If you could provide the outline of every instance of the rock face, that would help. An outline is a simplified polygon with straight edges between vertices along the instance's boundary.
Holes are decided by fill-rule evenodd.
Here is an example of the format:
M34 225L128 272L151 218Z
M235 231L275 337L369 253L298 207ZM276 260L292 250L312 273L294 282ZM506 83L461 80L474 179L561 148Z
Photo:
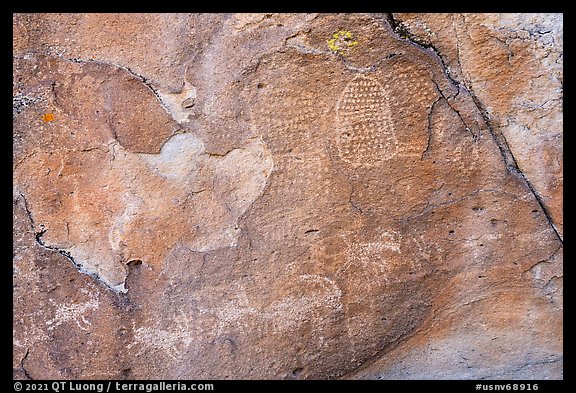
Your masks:
M563 182L562 143L563 117L562 104L563 82L563 14L393 14L393 23L396 28L425 46L433 46L441 54L449 75L466 86L467 90L473 92L491 127L503 135L515 161L546 211L553 226L561 238L563 229Z
M54 379L245 379L428 378L562 379L562 15L507 15L217 14L183 15L16 14L14 18L13 75L14 332L13 378Z

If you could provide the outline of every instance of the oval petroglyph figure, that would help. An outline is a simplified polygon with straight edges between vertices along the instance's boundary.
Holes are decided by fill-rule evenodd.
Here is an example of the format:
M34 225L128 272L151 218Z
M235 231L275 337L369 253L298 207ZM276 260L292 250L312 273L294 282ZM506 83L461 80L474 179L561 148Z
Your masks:
M398 152L398 142L395 135L391 115L385 90L381 84L373 78L363 74L359 74L346 85L337 103L336 111L337 145L339 156L345 162L355 167L366 166L375 166L396 156Z

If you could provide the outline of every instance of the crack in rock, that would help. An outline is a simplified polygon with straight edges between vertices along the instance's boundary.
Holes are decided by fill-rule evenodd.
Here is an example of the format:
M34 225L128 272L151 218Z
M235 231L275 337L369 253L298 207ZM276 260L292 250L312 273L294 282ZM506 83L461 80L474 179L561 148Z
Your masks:
M27 358L29 354L29 348L27 348L26 351L25 355L23 357L20 362L20 367L24 374L26 378L27 378L30 380L34 380L34 379L29 373L24 364L24 363Z
M563 238L559 233L553 222L550 214L538 192L533 187L519 167L515 158L503 134L491 121L486 111L477 97L472 90L452 77L441 53L435 46L420 39L411 33L399 22L393 17L392 13L388 13L387 18L392 30L399 38L407 40L424 49L430 49L435 53L440 61L444 73L455 87L461 88L469 94L483 119L489 132L497 146L501 154L503 160L509 173L516 175L531 192L544 214L550 227L551 227L559 241L563 244ZM470 130L458 112L448 103L452 109L456 112L468 130ZM435 81L433 81L439 93L445 98Z

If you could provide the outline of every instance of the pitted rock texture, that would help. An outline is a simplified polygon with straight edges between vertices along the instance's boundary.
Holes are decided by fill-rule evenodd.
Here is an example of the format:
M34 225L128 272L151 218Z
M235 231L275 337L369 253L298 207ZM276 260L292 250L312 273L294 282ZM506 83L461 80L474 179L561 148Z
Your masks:
M562 145L561 136L562 16L485 15L245 14L104 14L15 14L13 57L14 346L13 361L14 379L246 379L429 378L562 379ZM489 34L519 47L524 60L494 58L490 63L480 54ZM447 21L474 32L463 41L442 36ZM511 77L505 90L492 73L501 66ZM539 87L514 79L514 67L520 67ZM538 23L551 28L540 36L525 33ZM536 89L548 91L551 107L540 103ZM531 151L550 158L527 164ZM546 49L560 68L542 61ZM530 138L518 134L519 123L529 128ZM435 40L424 42L419 27ZM543 129L537 119L547 119Z
M440 53L450 75L465 85L468 90L474 93L492 127L503 135L517 165L523 173L546 210L555 228L561 237L563 230L563 146L562 142L563 116L563 14L393 14L391 18L397 30L426 46L432 45Z

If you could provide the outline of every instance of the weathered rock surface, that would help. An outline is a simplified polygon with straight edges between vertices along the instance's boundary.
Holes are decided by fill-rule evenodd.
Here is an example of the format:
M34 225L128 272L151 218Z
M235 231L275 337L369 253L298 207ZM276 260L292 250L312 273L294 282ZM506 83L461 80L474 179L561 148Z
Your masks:
M441 55L450 75L475 94L493 128L503 135L515 161L546 210L556 230L562 237L563 225L563 146L562 142L563 120L563 14L393 14L396 30L401 30L424 45L435 47Z
M562 378L562 18L557 15L434 15L286 14L138 15L18 14L14 16L14 260L14 377L39 379L346 378ZM505 44L506 57L481 55L493 41ZM447 32L447 23L459 33L456 39ZM543 25L550 33L532 34Z

